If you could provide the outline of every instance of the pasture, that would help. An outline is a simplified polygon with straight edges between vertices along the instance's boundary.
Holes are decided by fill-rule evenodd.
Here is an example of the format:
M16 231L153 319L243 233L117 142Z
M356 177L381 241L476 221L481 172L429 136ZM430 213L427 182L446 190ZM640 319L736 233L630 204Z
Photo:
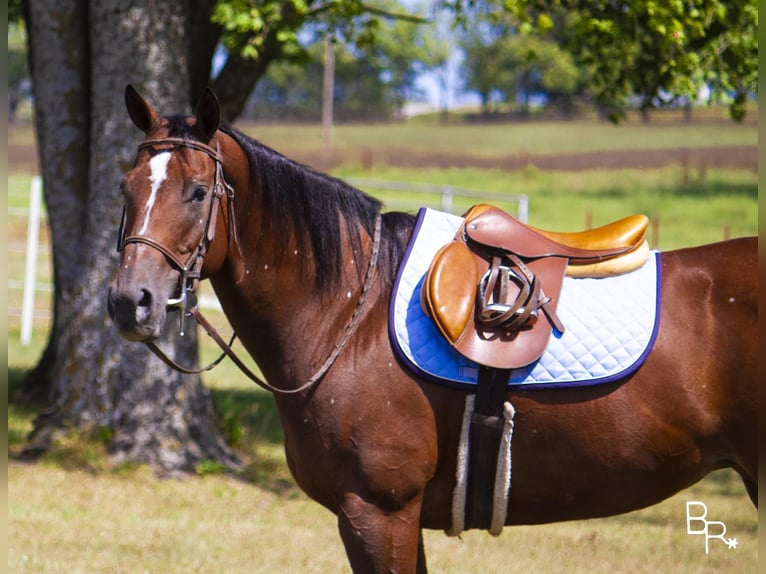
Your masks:
M214 465L201 465L197 478L161 481L145 468L110 466L103 444L72 437L35 466L12 461L31 428L35 410L9 406L9 572L348 572L333 516L307 498L290 479L281 444L281 429L271 397L245 380L229 362L204 376L218 408L224 431L247 465L238 477L220 474ZM754 168L722 160L697 162L699 148L745 149L757 145L756 127L713 122L689 125L629 125L619 127L593 122L479 126L441 126L418 122L392 126L345 126L335 130L334 175L448 184L499 193L526 193L530 199L530 224L561 230L575 230L641 211L658 221L649 239L657 248L668 249L757 232L757 174ZM456 540L437 532L426 532L426 550L432 572L757 572L757 516L734 472L720 471L657 506L613 518L506 529L498 539L481 532L468 532ZM9 197L9 286L23 276L23 245L26 221L12 210L24 207L34 164L23 151L33 146L28 127L9 133L10 160ZM689 150L678 162L650 168L629 164L620 169L601 169L592 163L577 171L538 168L529 157L559 157L609 151L656 150L671 157L680 148ZM26 348L19 345L20 290L9 288L9 377L13 386L34 363L44 344L49 296L39 292L33 344ZM247 126L247 131L289 156L307 161L320 156L321 130L314 126ZM703 537L687 535L685 501L703 501L709 509L708 519L724 521L737 549L713 539L707 556ZM527 157L524 169L507 170L482 164L489 157ZM49 252L40 253L38 280L50 284ZM369 189L393 206L403 198L393 193ZM440 168L436 158L463 157L463 163ZM424 167L417 169L396 157L420 157ZM203 361L216 354L203 337ZM424 204L438 205L438 197L417 197ZM222 316L211 313L217 325L227 332ZM456 212L469 205L456 202Z

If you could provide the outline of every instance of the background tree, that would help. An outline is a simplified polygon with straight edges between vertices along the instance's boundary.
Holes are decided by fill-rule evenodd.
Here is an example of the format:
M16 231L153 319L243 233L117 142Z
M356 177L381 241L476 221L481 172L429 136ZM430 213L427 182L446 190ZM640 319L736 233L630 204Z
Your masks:
M723 101L729 102L731 118L740 121L744 118L747 95L757 93L757 47L758 13L756 0L693 2L657 2L650 0L623 2L594 2L590 0L567 0L563 2L543 0L503 0L502 5L518 20L520 32L554 36L573 57L578 66L588 70L589 88L597 103L610 110L611 119L617 120L624 116L627 101L634 95L639 95L643 109L678 102L683 98L695 100L703 85L710 89L712 103Z
M481 97L483 115L490 114L493 94L510 104L518 103L522 116L529 115L531 98L537 94L545 95L548 99L565 111L571 111L573 97L581 82L581 73L574 64L570 55L562 50L552 41L530 35L502 34L488 44L485 36L472 34L467 36L463 44L466 55L464 69L467 88L477 91Z
M394 3L367 3L360 0L337 1L333 0L290 0L286 1L266 0L217 0L213 10L211 27L219 26L222 32L220 37L229 55L224 66L211 83L221 102L224 120L231 122L240 114L249 96L272 62L279 60L305 63L309 60L306 48L299 39L299 33L309 25L315 34L322 36L329 33L351 45L369 46L377 39L383 18L419 22L424 20L401 9Z
M562 107L569 102L579 83L580 74L570 55L559 48L555 42L542 38L526 35L505 36L499 43L503 54L502 60L506 76L512 83L505 88L507 99L515 100L520 104L522 115L529 115L530 98L536 94L543 94L559 102Z
M419 74L434 66L437 61L432 52L434 42L427 40L430 26L394 18L383 19L376 28L375 41L353 45L338 40L335 45L334 117L339 120L382 120L400 117L405 101L416 94L415 83ZM247 106L246 116L258 118L316 120L321 116L322 96L322 77L324 70L324 38L321 33L315 33L301 44L307 56L306 60L277 62L258 83ZM402 9L394 2L384 4L391 11Z
M449 93L451 86L453 69L452 56L455 46L455 21L442 11L438 11L435 4L432 10L430 17L433 23L430 32L425 38L425 52L427 56L427 68L435 77L439 93L440 121L445 124L448 119L449 109Z
M106 287L116 263L115 242L122 202L118 189L122 174L132 163L141 136L130 124L122 102L125 85L133 82L160 111L186 112L210 78L213 56L220 38L247 37L256 49L232 52L214 81L229 121L237 116L251 88L273 60L296 55L296 34L304 21L320 16L349 25L362 21L357 35L374 28L370 23L381 15L365 16L362 2L305 1L245 3L251 20L255 12L269 17L269 27L243 31L232 24L240 15L217 12L230 3L209 0L79 0L64 3L53 0L24 0L21 5L29 34L29 58L35 101L35 125L51 233L54 283L53 319L48 343L39 362L22 383L21 390L28 398L44 399L48 405L37 418L26 453L29 457L49 449L70 432L84 432L104 439L115 460L143 461L166 473L190 470L207 458L232 467L239 465L218 432L211 402L198 376L181 376L161 364L143 346L122 341L107 317L105 306ZM180 362L193 365L197 360L196 331L189 329L183 338L171 327L163 344Z
M463 63L463 79L465 88L478 94L481 102L482 114L486 116L492 112L493 96L500 92L512 82L505 77L503 46L494 38L490 37L482 27L476 26L467 29L461 40L460 45L465 55Z

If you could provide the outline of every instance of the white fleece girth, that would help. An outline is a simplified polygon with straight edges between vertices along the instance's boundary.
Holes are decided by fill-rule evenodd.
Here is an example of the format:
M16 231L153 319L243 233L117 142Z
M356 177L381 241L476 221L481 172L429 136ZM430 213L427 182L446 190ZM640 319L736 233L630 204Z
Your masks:
M505 423L503 427L501 440L499 448L493 493L493 509L489 532L494 536L499 535L502 531L507 516L508 498L510 492L512 468L511 449L515 410L510 402L505 402L503 412ZM445 532L450 536L457 536L465 529L465 509L467 490L467 475L470 462L469 458L470 446L469 442L471 418L474 410L475 394L467 394L457 456L456 483L453 491L452 508L452 526Z

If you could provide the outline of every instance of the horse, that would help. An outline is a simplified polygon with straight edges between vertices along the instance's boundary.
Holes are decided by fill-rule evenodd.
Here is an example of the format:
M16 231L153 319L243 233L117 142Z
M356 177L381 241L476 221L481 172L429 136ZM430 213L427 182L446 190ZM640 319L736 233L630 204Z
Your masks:
M160 335L169 315L201 279L210 280L229 322L261 370L274 397L283 430L287 464L297 484L308 496L334 513L350 565L355 572L427 572L422 530L451 528L451 503L456 481L456 455L467 391L434 384L406 369L394 352L386 329L393 279L413 231L414 215L382 211L379 201L342 181L291 160L233 128L222 125L216 95L207 88L191 114L162 116L130 85L124 97L130 119L146 136L121 186L125 201L120 266L108 288L108 312L122 335L129 340L150 343ZM661 254L661 320L656 342L640 369L608 385L568 389L510 390L507 396L516 409L513 443L513 481L505 525L533 524L611 516L653 505L686 488L716 469L733 468L741 477L753 504L757 506L757 270L756 238L740 238Z

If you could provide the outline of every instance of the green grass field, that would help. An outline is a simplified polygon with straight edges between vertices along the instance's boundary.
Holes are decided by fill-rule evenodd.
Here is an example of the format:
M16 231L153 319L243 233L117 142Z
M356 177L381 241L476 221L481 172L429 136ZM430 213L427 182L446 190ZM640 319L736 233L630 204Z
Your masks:
M248 466L240 478L211 474L179 480L159 480L147 468L111 467L103 445L73 438L34 466L11 461L8 473L9 515L8 572L132 573L243 572L345 572L349 570L332 515L308 499L293 483L285 462L280 425L271 397L245 380L228 361L204 378L217 405L225 432ZM393 126L348 126L335 130L336 149L349 150L351 160L334 171L339 176L447 184L498 193L525 193L530 198L530 224L560 230L580 230L589 216L594 226L639 211L659 221L649 235L658 248L668 249L757 232L757 174L752 171L673 166L649 170L593 170L574 172L548 172L533 168L520 171L466 169L406 169L378 163L364 171L353 157L361 145L397 146L418 153L471 149L471 153L517 153L521 147L537 154L650 147L756 145L757 135L753 126L717 125L613 126L601 123L496 125L489 130L475 126L445 127L418 122ZM657 506L625 515L597 520L509 528L498 538L472 531L455 540L439 532L426 533L426 548L431 572L574 573L758 573L757 516L736 474L721 470ZM36 319L32 346L19 345L19 289L9 289L9 377L14 385L35 362L43 348L48 321L43 315ZM686 534L685 501L705 501L710 519L726 522L728 536L739 540L735 550L714 539L706 556L702 537ZM319 127L258 126L258 137L278 149L299 143L311 154L322 141ZM23 274L25 217L9 213L9 281L20 280ZM8 428L11 457L21 447L37 412L10 404ZM10 168L8 200L10 210L25 208L31 175ZM38 280L50 283L49 254L43 251L38 259ZM403 199L400 194L369 189L393 208ZM33 140L28 129L9 133L9 141L26 145ZM49 295L39 292L36 304L42 315L49 307ZM216 353L202 336L203 361ZM213 322L226 331L222 316L212 313ZM439 197L417 197L438 208ZM469 205L456 201L457 212Z
M350 124L335 126L333 130L334 153L352 163L360 161L362 152L372 153L374 158L389 151L403 150L416 155L427 154L470 155L478 157L506 156L523 152L534 154L566 154L596 151L718 147L720 146L757 145L757 124L738 125L730 122L679 124L656 121L646 125L635 120L616 126L610 123L590 120L580 120L569 122L532 121L512 124L470 124L455 122L442 125L430 120L416 120L394 124ZM289 150L289 155L314 152L322 147L323 129L318 125L290 125L289 129L282 125L260 124L246 124L242 130L279 151Z

